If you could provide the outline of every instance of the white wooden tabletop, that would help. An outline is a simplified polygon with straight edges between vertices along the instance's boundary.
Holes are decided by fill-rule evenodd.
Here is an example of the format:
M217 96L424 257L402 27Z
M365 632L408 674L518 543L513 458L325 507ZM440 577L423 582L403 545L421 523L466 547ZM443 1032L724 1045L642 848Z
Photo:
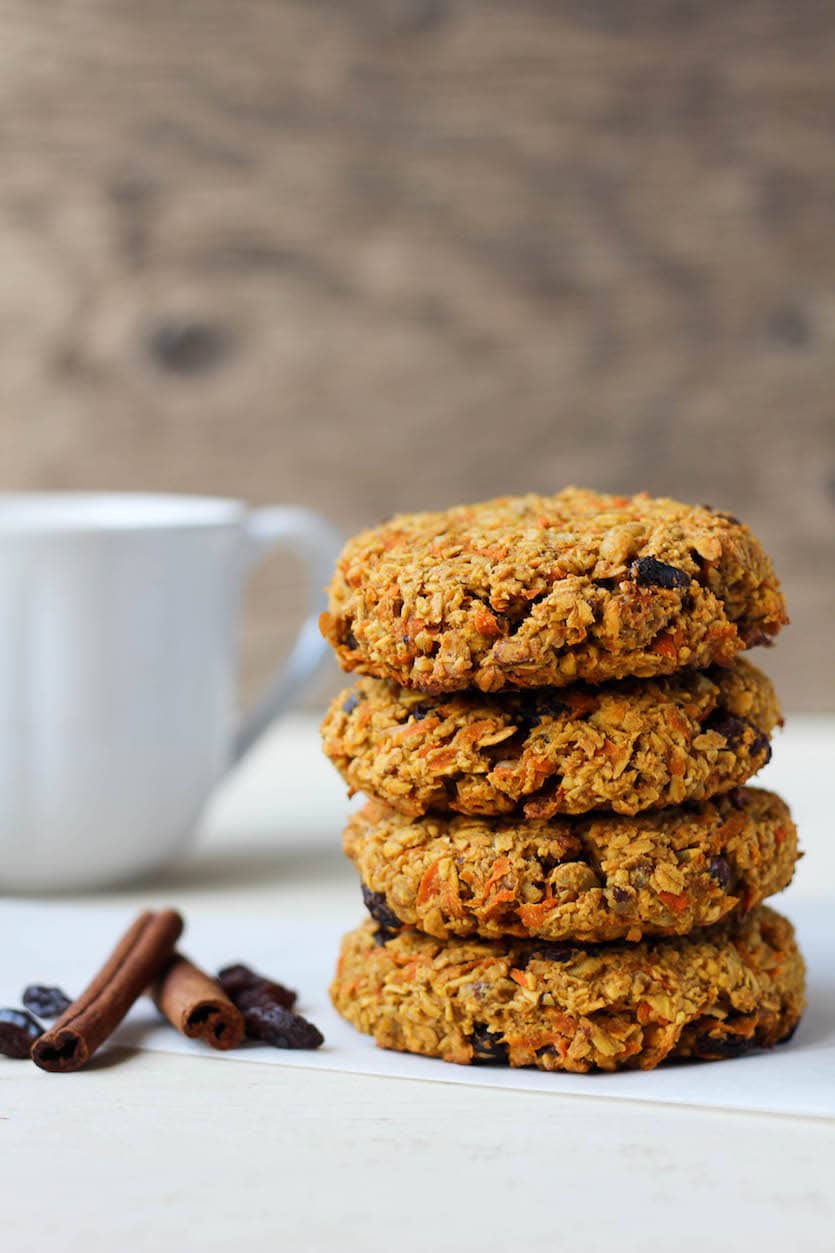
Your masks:
M0 1064L0 1238L7 1253L78 1253L91 1247L124 1251L233 1248L377 1253L587 1250L790 1250L831 1252L835 1246L835 1123L820 1119L750 1114L617 1100L523 1093L325 1072L112 1049L76 1075L53 1077L25 1063ZM338 846L347 804L341 782L319 754L314 722L301 716L284 721L220 793L189 860L145 887L99 895L94 900L137 905L169 901L191 917L200 912L312 919L338 917L351 927L362 913L357 883ZM781 791L791 803L806 852L792 893L835 898L835 847L828 831L835 719L794 718L775 745L775 761L756 781Z

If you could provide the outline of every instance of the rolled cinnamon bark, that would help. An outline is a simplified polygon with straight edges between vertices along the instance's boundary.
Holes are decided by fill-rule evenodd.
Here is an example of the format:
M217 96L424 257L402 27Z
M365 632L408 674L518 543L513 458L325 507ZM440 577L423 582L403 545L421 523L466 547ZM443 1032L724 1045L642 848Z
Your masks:
M158 974L170 957L183 929L183 918L174 910L164 910L156 913L148 912L141 914L121 939L105 964L84 992L61 1016L49 1031L43 1034L32 1047L32 1060L42 1069L53 1072L71 1072L83 1066L119 1024L137 999Z
M202 1038L215 1049L224 1050L235 1048L241 1044L245 1031L244 1018L217 982L197 967L180 953L175 953L157 978L151 990L156 1005L172 1025L187 1038Z

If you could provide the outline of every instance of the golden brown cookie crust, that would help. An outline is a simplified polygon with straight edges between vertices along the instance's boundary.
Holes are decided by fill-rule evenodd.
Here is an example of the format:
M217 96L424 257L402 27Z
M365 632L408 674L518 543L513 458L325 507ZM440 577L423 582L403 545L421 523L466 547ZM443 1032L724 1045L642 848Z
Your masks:
M416 816L428 811L494 815L524 812L530 818L610 809L622 814L707 798L741 785L770 759L769 735L782 718L771 680L740 658L728 668L717 667L708 672L687 671L653 680L627 680L594 688L583 686L490 695L472 691L430 697L382 680L365 678L336 697L322 726L324 750L354 791L366 791L405 813Z
M804 967L790 922L762 906L739 923L724 924L686 938L591 949L540 946L531 941L440 941L410 929L381 944L373 921L346 935L330 995L337 1010L358 1029L372 1035L380 1046L466 1064L481 1061L576 1072L630 1068L651 1069L668 1057L717 1059L776 1044L791 1034L804 1008Z
M401 515L350 540L340 557L321 627L345 669L385 678L425 692L447 692L475 686L484 691L645 677L730 662L739 651L773 636L787 620L784 602L770 562L749 529L726 514L644 494L621 498L570 487L553 496L507 497L437 513Z
M790 883L797 858L797 833L786 804L773 793L750 787L696 806L648 812L632 818L605 814L580 819L524 820L434 816L411 820L379 802L372 802L351 818L344 835L344 850L357 867L371 912L390 927L408 923L437 938L478 935L489 938L512 936L588 942L641 939L642 935L684 935L696 927L714 924L736 909L747 911Z

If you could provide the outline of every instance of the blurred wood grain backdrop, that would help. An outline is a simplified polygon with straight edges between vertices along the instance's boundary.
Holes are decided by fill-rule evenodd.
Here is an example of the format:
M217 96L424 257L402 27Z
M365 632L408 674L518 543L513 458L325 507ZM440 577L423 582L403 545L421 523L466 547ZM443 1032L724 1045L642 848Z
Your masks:
M725 507L747 519L771 549L787 590L794 624L763 662L778 678L787 708L835 708L833 653L835 518L835 7L815 0L719 2L399 0L0 0L0 483L12 488L144 488L219 493L316 505L348 531L395 511L573 482L626 491L641 488ZM247 682L254 685L287 639L300 602L293 570L265 569L248 599Z

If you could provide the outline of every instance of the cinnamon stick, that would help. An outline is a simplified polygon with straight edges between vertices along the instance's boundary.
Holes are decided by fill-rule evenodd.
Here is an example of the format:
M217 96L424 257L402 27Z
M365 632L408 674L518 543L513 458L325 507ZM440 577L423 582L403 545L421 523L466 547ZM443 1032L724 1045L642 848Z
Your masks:
M105 964L82 994L32 1047L32 1060L42 1069L53 1072L71 1072L83 1066L120 1023L134 1003L168 960L183 929L182 917L172 909L156 912L146 912L139 916L119 942Z
M235 1048L241 1044L245 1031L244 1018L217 982L197 967L180 953L175 953L158 976L152 988L152 996L158 1008L179 1032L189 1038L202 1038L215 1049L224 1050Z

